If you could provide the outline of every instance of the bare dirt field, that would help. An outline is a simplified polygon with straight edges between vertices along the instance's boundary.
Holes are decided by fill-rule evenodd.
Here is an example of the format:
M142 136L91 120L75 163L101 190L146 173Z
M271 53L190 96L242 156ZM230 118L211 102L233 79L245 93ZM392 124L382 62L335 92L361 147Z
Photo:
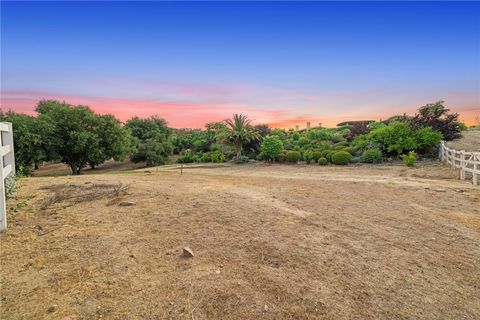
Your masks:
M329 167L253 164L185 167L181 176L177 166L117 173L60 177L41 177L21 179L17 198L9 202L9 227L1 236L1 313L1 319L399 319L478 319L480 306L480 188L456 180L456 173L436 162L410 169L397 165ZM182 258L183 246L189 246L194 251L194 258ZM122 201L136 202L134 206L119 206Z

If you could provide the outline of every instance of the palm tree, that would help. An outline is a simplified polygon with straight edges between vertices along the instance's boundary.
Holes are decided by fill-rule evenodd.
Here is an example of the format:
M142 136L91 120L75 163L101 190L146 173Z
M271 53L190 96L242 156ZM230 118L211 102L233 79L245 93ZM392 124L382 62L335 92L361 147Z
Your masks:
M223 136L225 143L229 144L235 147L237 157L241 156L242 149L244 144L254 140L260 139L260 135L250 124L252 120L245 115L241 114L234 114L232 119L227 119L223 121L226 125L225 135Z

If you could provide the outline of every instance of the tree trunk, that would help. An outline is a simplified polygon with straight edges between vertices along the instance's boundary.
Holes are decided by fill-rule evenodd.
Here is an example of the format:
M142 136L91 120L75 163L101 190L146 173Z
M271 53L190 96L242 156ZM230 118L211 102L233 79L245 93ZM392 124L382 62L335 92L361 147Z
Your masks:
M237 150L237 157L240 157L241 155L242 149L242 145L238 145L236 146Z
M74 165L72 164L70 164L71 172L72 170L72 175L75 175L76 173L76 169Z
M90 166L90 167L92 170L96 168L95 164L91 163Z
M39 169L39 164L37 163L34 164L34 169L37 170Z

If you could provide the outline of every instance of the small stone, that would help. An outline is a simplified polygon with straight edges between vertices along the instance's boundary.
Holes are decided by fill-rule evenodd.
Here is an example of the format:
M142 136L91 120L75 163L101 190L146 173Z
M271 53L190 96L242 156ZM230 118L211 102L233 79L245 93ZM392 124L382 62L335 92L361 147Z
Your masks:
M264 307L264 311L267 312L268 312L269 308L268 305L265 305Z
M445 189L437 188L439 189L434 189L434 191L439 192L446 192L446 190Z
M58 305L54 305L50 306L47 310L48 313L53 313L57 311L58 307Z
M135 202L129 201L123 201L118 204L120 206L135 206L136 204Z
M217 275L221 273L220 269L217 269L215 272Z
M454 191L461 193L466 192L466 190L464 189L457 189Z
M188 247L184 247L183 250L183 256L187 258L193 258L194 256L192 249Z

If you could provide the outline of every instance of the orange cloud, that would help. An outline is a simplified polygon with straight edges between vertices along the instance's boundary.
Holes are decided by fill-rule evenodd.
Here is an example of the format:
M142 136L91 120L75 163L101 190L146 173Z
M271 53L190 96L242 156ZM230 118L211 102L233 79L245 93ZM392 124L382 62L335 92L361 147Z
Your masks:
M125 121L134 116L145 117L157 115L166 119L171 127L178 128L186 127L195 128L201 128L208 122L224 120L235 113L243 113L254 119L254 123L265 123L278 128L293 128L297 125L304 129L308 121L312 126L316 126L320 123L327 127L334 127L337 123L349 120L364 120L368 119L375 120L384 119L394 114L401 114L405 112L412 114L421 103L415 103L409 108L402 109L396 105L382 107L380 102L372 105L368 108L364 106L344 108L338 106L340 102L335 104L331 101L317 102L313 105L300 108L284 106L265 108L245 103L225 102L172 101L162 99L117 98L58 94L45 92L19 91L2 92L0 102L3 110L11 109L15 111L34 115L34 109L39 100L46 99L53 99L75 104L89 105L95 112L102 114L106 113L113 114L121 120ZM463 121L468 125L472 125L480 115L480 107L468 106L465 102L466 106L452 109L453 112L459 112ZM180 90L194 91L199 89L185 87ZM312 99L319 99L319 96L308 96Z

